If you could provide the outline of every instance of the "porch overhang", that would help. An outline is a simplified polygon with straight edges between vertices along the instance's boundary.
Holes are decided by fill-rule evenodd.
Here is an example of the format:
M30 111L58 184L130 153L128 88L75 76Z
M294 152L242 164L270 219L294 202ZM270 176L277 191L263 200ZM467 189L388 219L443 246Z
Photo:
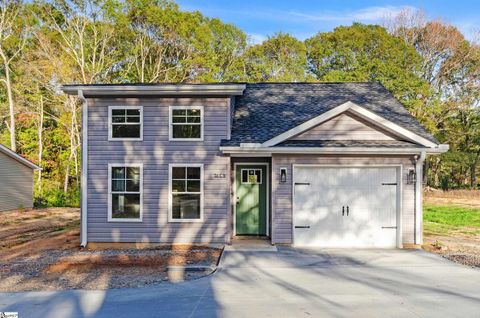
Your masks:
M230 146L220 147L220 151L225 154L247 154L247 153L268 155L280 153L285 154L330 154L367 155L415 155L424 152L427 154L435 155L447 152L449 148L449 146L445 144L441 144L436 147L420 147L404 148L400 147L396 148L392 147L316 147L265 147L261 144L241 144L241 146Z

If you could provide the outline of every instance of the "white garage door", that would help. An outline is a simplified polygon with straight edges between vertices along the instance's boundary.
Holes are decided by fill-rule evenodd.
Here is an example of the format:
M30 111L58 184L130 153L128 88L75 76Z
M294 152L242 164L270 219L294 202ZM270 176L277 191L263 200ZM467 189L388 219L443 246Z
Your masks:
M393 167L384 168L374 167L350 167L346 168L336 167L298 166L294 168L294 206L293 210L294 246L342 247L396 247L397 225L396 215L397 207L397 169Z

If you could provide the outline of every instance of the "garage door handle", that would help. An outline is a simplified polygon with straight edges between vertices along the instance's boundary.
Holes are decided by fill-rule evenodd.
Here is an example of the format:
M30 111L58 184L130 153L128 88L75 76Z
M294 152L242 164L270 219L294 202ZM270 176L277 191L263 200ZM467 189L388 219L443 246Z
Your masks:
M295 226L295 228L310 228L310 226Z
M295 185L310 185L310 183L304 183L298 182L300 183L295 183Z
M383 226L380 228L385 229L395 229L398 227L396 226Z

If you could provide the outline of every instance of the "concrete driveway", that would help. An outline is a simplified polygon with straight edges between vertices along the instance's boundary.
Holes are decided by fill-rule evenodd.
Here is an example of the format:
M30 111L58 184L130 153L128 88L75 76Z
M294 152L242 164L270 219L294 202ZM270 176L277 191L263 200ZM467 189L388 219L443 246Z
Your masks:
M227 317L463 317L480 317L480 271L452 263L437 256L418 250L304 250L280 248L278 252L226 252L220 267L216 274L206 278L191 282L135 289L96 291L41 292L0 294L0 311L18 311L21 317Z

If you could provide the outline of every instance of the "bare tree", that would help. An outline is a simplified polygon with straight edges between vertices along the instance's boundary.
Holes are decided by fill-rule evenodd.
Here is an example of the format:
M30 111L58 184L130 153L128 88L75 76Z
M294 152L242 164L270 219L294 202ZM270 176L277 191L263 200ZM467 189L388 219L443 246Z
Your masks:
M414 45L417 41L420 34L421 29L425 26L427 22L425 14L423 10L409 8L405 8L396 15L388 15L383 18L382 24L392 35L398 36L402 38L409 44Z
M12 150L16 151L15 117L15 106L13 94L12 72L11 67L13 61L17 58L24 48L28 37L28 27L24 24L18 21L20 17L22 6L20 1L4 0L0 0L0 56L2 63L4 75L1 79L5 86L9 108L10 123L7 125L10 132L10 144Z

